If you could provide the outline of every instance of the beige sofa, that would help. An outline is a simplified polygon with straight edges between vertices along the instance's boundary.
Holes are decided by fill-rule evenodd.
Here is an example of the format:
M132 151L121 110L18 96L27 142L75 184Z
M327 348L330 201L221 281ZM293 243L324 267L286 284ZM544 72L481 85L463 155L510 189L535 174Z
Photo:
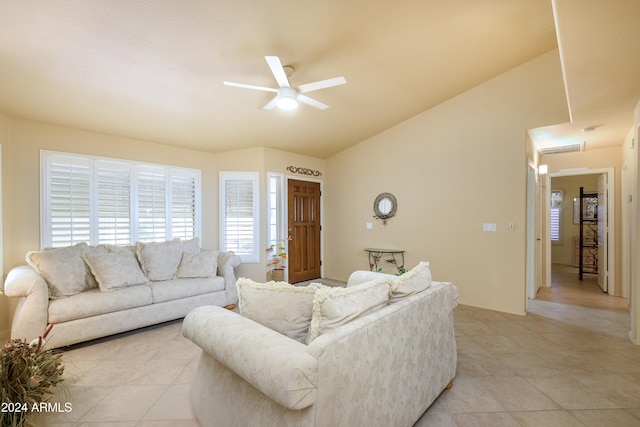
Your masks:
M455 377L457 361L452 309L457 305L457 288L450 283L433 282L429 288L402 296L391 297L393 302L324 331L307 345L234 312L215 307L201 307L192 311L183 321L183 334L203 349L190 392L192 407L202 427L223 426L367 426L412 426ZM345 293L352 287L364 285L361 281L380 277L377 273L359 272L352 275ZM316 321L319 297L316 291L311 329ZM368 288L368 297L374 292Z
M49 323L55 324L46 344L47 348L61 347L184 317L190 310L203 305L226 306L237 302L236 278L234 268L240 264L240 258L232 253L201 250L197 238L183 242L177 240L154 243L139 243L129 248L108 245L90 246L83 244L42 251L30 252L27 256L28 265L15 267L8 274L4 286L6 296L19 298L12 324L11 338L31 340L41 335Z

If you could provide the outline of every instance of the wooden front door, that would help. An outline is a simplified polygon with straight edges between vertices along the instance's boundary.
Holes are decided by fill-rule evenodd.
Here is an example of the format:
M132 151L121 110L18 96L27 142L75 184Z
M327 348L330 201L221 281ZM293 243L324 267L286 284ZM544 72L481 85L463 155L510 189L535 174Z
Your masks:
M288 245L289 282L294 283L319 278L321 274L320 243L320 198L320 183L295 180L288 180L288 235L290 239Z

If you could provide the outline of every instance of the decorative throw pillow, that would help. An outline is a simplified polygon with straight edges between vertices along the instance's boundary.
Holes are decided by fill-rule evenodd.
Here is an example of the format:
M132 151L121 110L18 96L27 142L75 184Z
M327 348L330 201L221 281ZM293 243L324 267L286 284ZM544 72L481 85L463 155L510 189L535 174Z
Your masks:
M181 242L178 238L171 241L146 243L137 242L136 245L137 256L143 271L149 280L154 281L160 281L173 279L180 263L183 251Z
M396 278L391 284L391 302L394 302L404 297L417 293L430 287L432 283L432 277L429 266L429 262L423 261L406 273Z
M214 276L217 271L217 261L218 251L214 250L205 250L196 253L188 252L183 252L181 261L176 273L176 278L204 278Z
M104 249L104 251L109 253L128 252L134 255L135 257L136 251L136 246L134 245L123 246L111 244L101 244L97 246L100 247Z
M126 250L101 254L93 254L85 252L82 257L91 270L97 281L101 291L106 292L112 291L120 288L137 285L148 284L149 280L145 276L140 268L136 259L132 252Z
M313 311L306 344L309 344L320 335L376 310L388 304L390 292L389 279L384 278L345 288L327 288L320 289L314 294Z
M88 247L87 243L79 243L73 246L45 250L43 251L32 251L26 254L26 262L35 269L45 280L49 289L49 295L51 299L58 299L74 295L82 292L88 288L88 283L90 274L81 256L83 252L87 251Z
M312 315L313 299L316 291L325 287L324 285L313 283L307 286L294 286L285 282L277 282L257 283L247 278L238 278L237 283L240 314L300 342L305 343Z
M182 247L184 252L198 253L201 250L200 245L200 241L198 237L194 237L191 239L182 241Z
M85 262L86 276L86 285L85 290L93 289L99 287L99 286L95 278L88 265L87 266ZM100 245L96 246L88 246L86 250L83 254L86 253L98 255L96 254L102 254L107 252L105 248Z

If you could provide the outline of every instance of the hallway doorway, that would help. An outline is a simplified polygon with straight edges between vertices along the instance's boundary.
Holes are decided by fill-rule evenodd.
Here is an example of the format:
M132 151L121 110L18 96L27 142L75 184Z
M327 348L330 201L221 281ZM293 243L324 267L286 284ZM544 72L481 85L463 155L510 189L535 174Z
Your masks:
M575 189L585 185L580 182L589 177L594 178L593 189L597 192L599 176L606 175L604 190L606 194L606 215L609 220L606 221L606 227L603 238L607 240L603 253L598 253L598 258L602 260L602 272L606 278L608 295L624 295L624 291L617 281L615 265L616 261L615 223L614 172L614 168L586 169L568 170L547 174L545 182L545 191L544 204L546 214L544 231L545 249L544 264L545 278L543 287L550 287L552 268L553 264L577 265L575 237L579 234L575 230L579 223L575 218L576 204L576 193ZM551 214L552 190L560 190L563 196L560 212L561 218L558 223L562 228L557 236L558 240L552 243L551 228ZM553 184L560 181L564 183L559 185ZM573 190L566 191L573 186Z

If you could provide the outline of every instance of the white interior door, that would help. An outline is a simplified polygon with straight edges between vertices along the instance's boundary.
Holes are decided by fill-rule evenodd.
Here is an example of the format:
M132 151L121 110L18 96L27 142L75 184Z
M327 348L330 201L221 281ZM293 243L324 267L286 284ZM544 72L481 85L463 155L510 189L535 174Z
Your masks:
M598 204L597 208L598 222L597 226L598 230L597 234L598 242L598 258L597 262L598 276L598 284L604 292L608 292L608 252L607 248L608 236L608 212L607 208L608 204L607 179L607 174L601 174L598 178Z

